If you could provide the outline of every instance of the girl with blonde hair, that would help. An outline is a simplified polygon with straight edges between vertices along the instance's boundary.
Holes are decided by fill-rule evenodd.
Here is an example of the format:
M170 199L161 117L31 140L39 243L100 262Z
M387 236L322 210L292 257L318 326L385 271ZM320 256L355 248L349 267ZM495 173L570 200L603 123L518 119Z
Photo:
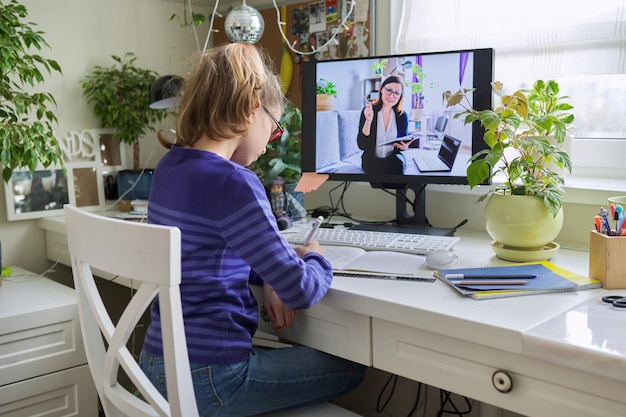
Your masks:
M149 223L179 227L182 235L182 301L187 341L198 408L202 416L225 417L248 416L285 408L325 402L352 390L361 382L365 370L363 366L302 346L283 349L268 349L252 345L252 336L257 329L258 307L250 289L251 285L263 285L264 306L275 330L282 331L293 322L297 310L311 307L325 295L331 285L332 271L318 242L292 248L281 235L264 188L254 173L246 167L264 153L268 142L279 138L284 130L278 121L283 109L283 98L278 79L264 54L255 46L243 43L232 43L209 50L198 57L198 62L182 85L175 143L171 144L160 134L159 141L169 149L155 168L149 200ZM140 359L142 368L156 387L165 393L162 344L157 299L151 310L151 318Z

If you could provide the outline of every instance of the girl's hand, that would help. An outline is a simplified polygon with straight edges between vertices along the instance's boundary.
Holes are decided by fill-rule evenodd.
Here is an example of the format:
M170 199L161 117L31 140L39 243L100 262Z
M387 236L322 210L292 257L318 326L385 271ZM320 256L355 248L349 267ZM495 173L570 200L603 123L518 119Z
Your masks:
M295 319L297 312L294 310L283 304L279 297L270 285L266 283L263 284L264 302L264 306L267 313L268 314L272 324L272 328L278 332L284 331Z
M324 253L323 247L320 245L318 241L314 240L312 240L309 244L301 246L294 247L294 249L297 255L301 258L303 258L306 253L313 252L323 255Z

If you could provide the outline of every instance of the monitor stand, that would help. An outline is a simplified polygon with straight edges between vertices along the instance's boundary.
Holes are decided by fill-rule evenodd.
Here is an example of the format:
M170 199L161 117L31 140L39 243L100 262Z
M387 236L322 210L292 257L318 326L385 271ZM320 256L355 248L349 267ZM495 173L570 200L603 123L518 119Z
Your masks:
M453 236L456 230L455 228L448 228L434 227L430 225L426 217L425 211L426 203L424 186L413 185L411 184L407 185L387 184L382 185L372 184L374 188L396 188L396 223L389 225L380 225L362 224L354 225L351 229L358 230L368 230L384 232L405 233L421 234L443 236ZM410 205L403 196L409 188L414 191L415 197L414 204ZM407 208L411 206L413 214L411 215Z

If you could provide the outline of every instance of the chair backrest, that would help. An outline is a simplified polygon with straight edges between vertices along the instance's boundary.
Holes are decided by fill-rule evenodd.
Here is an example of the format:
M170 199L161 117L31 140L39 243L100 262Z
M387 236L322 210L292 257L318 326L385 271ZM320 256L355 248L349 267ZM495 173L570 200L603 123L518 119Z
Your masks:
M180 293L181 269L181 237L179 228L131 222L102 216L86 212L66 204L64 209L74 282L77 294L80 322L90 370L105 413L108 417L127 416L154 416L193 417L198 416L191 376L184 329ZM127 345L136 325L157 294L159 298L168 401L157 391L143 372ZM94 270L131 279L137 290L115 325L110 318L94 280ZM141 399L118 382L120 366L145 400Z

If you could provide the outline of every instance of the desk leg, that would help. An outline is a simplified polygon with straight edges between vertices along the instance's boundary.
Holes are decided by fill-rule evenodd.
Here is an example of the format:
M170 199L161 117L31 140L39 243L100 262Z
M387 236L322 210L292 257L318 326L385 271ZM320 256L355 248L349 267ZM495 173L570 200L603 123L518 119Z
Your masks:
M480 405L479 410L480 408L480 414L479 412L480 417L502 417L502 409L499 408L495 406L485 403L481 402Z

